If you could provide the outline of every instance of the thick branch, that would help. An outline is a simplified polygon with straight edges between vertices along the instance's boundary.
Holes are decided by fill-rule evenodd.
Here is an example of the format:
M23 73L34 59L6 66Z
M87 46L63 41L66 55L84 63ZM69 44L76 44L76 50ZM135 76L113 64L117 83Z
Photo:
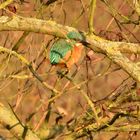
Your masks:
M78 32L78 30L74 28L66 26L61 25L56 23L56 22L48 20L48 21L38 19L34 18L25 18L20 16L6 17L8 16L3 16L1 17L0 18L0 31L8 31L12 30L19 31L29 31L39 33L43 33L52 35L63 38L67 38L67 34L72 31ZM112 46L118 49L119 51L127 53L140 53L140 45L138 44L122 42L116 42L108 41L99 37L94 35L90 36L87 36L83 31L82 36L83 34L83 39L80 41L87 41L91 46L95 46L91 49L99 50L97 51L102 52L102 48L105 46ZM100 49L96 47L96 45L101 45Z
M117 64L132 77L137 81L140 82L140 64L138 63L134 63L131 61L121 53L118 49L118 48L122 46L122 47L125 46L129 48L133 47L134 44L134 46L137 45L132 43L116 42L111 42L105 41L103 42L99 40L95 40L95 37L91 36L89 39L89 41L90 43L95 45L96 47L97 48L101 50L102 52L103 53L107 55L111 60ZM94 46L92 46L91 47L94 51Z
M131 62L128 58L123 55L122 56L122 52L133 53L140 53L140 45L138 44L122 42L114 42L106 40L94 35L89 36L84 33L85 32L81 33L82 38L80 38L80 41L90 44L89 46L92 50L100 52L105 54L123 69L132 77L137 81L140 82L140 66L137 64ZM71 27L65 26L60 25L53 21L47 21L34 18L26 18L18 16L8 17L2 16L0 19L0 30L3 31L10 30L25 31L29 31L33 32L42 33L48 34L63 38L68 38L68 33L73 32L75 32L80 33L76 29Z
M8 16L3 16L1 17L0 18L0 31L8 31L12 30L19 31L29 31L39 33L43 33L52 35L63 38L67 38L67 34L72 31L78 32L78 30L72 27L64 26L56 23L56 22L49 20L47 21L34 18L25 18L20 16L6 17ZM116 42L108 41L99 37L94 35L90 36L87 36L86 33L83 32L82 35L83 35L83 39L80 41L86 41L91 44L90 45L94 46L95 50L97 49L100 52L102 52L102 47L107 45L116 47L116 48L122 52L129 53L140 53L140 45L138 44L122 42ZM95 46L98 45L96 44L101 45L100 49L99 49Z

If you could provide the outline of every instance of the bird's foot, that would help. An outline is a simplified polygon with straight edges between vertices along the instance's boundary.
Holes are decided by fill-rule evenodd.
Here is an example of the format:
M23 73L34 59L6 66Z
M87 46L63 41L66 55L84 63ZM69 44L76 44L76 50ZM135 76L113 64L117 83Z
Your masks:
M58 77L62 78L65 77L66 73L67 75L69 71L66 69L64 70L58 70L57 73Z

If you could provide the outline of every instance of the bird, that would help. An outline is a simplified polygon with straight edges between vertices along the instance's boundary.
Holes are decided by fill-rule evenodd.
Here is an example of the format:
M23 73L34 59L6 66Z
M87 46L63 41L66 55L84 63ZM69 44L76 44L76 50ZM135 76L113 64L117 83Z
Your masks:
M79 42L74 41L74 40L63 39L59 39L57 40L56 40L52 46L51 46L49 58L50 58L50 62L53 66L54 65L67 68L68 70L69 71L73 65L79 65L77 64L83 60L84 53L85 51L84 47L85 48L83 44Z

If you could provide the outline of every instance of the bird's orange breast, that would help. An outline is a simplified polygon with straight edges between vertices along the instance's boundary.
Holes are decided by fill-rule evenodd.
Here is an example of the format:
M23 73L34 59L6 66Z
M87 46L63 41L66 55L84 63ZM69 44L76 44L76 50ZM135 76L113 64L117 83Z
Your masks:
M68 51L64 58L62 60L61 58L60 64L64 64L69 68L73 66L73 65L78 63L83 57L84 47L81 43L77 43L73 46L72 50Z

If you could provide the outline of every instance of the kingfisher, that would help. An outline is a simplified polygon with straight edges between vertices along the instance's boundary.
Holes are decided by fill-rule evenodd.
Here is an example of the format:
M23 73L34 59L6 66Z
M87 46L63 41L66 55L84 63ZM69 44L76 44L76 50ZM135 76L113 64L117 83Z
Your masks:
M81 62L83 60L85 51L84 51L85 49L83 48L85 48L83 44L75 41L73 40L61 39L57 39L59 40L55 41L50 50L50 54L49 59L50 57L50 63L53 65L57 65L62 66L67 68L68 70L69 71L73 65L76 65L77 66L79 62Z

